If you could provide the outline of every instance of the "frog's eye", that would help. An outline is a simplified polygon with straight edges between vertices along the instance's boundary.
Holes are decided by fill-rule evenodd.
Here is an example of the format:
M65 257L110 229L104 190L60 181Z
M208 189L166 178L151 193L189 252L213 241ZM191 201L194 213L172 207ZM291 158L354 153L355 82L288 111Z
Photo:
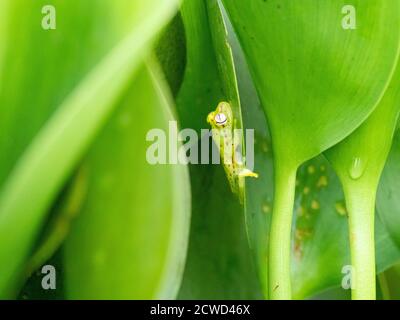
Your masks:
M222 125L226 124L228 119L227 120L227 116L223 113L220 113L216 114L214 119L215 119L216 124L221 125Z

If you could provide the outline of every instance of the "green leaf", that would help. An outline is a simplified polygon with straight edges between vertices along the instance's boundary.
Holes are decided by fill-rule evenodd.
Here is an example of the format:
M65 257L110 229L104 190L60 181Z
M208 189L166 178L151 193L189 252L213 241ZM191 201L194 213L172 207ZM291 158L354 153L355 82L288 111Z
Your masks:
M293 285L293 298L298 299L309 298L320 292L340 285L343 278L342 268L351 264L349 249L347 210L341 185L339 179L329 163L322 156L305 163L299 170L297 178L293 228L291 234L291 277ZM259 180L248 182L247 191L248 231L254 256L256 260L258 272L263 283L264 292L268 292L267 283L267 265L268 235L265 231L269 227L272 209L273 181L273 159L267 129L262 121L262 114L250 106L257 106L257 100L253 95L253 102L245 108L248 112L245 121L247 126L252 125L257 131L255 148L256 162L256 170L261 173ZM377 216L375 230L377 271L381 272L395 263L400 257L400 248L393 242L379 216ZM386 172L387 176L393 177L390 189L384 186L385 178L381 183L381 190L391 190L392 203L396 203L396 173L398 160L393 156L399 145L393 147L388 164L393 169ZM399 211L396 206L386 211L393 215L397 215ZM241 93L248 92L252 91L242 87ZM385 192L382 196L386 195L382 200L382 204L389 194ZM397 230L395 224L393 230Z
M36 248L29 259L26 264L25 271L22 277L28 278L51 258L61 246L70 232L72 222L80 212L87 192L87 180L86 171L84 168L80 168L75 176L72 178L70 183L66 185L65 190L61 195L51 211L49 217L37 242Z
M273 218L271 224L270 259L270 297L278 299L286 299L291 297L290 272L290 238L296 171L300 165L345 138L361 124L375 108L385 92L397 63L400 41L400 2L392 0L381 3L366 3L360 0L354 2L357 12L357 28L349 31L342 27L342 9L347 3L341 0L331 1L306 0L300 3L288 0L256 1L243 1L223 0L244 49L254 81L269 122L274 153L275 175L275 193Z
M226 18L226 14L220 1L216 0L206 0L207 5L208 19L214 47L215 55L218 66L220 78L224 93L228 102L230 103L234 116L237 121L235 123L235 129L239 129L243 128L241 105L235 65L232 49L229 40L230 35L233 31L232 26L227 23Z
M38 269L33 273L20 291L18 297L19 300L64 300L65 296L64 292L65 290L64 286L63 269L64 271L63 262L63 258L62 251L58 250L49 260L45 261L46 265L50 265L55 267L56 273L56 288L53 290L43 290L42 284L43 278L47 275L42 273L42 268Z
M253 0L245 1L223 0L246 53L251 71L268 119L272 134L275 152L279 157L286 155L297 164L312 158L344 138L364 121L376 106L389 82L398 58L400 34L400 3L395 0L382 2L366 3L362 0L352 1L357 11L357 30L343 30L342 25L342 9L348 2L341 0L330 1L308 0L303 1L279 0L263 1Z
M232 194L222 166L209 164L211 165L190 165L190 171L192 194L192 221L188 257L183 281L179 299L248 299L261 297L261 292L249 250L245 231L244 212L237 198ZM201 128L209 128L206 120L208 113L214 109L218 103L228 98L223 92L221 80L210 31L206 3L202 0L188 0L183 3L182 12L187 42L187 63L184 80L178 98L178 113L183 128L195 128L199 133ZM201 141L211 143L210 136L204 136Z
M312 297L328 288L340 286L344 275L342 271L343 267L351 264L349 248L347 210L341 185L339 179L327 160L321 156L301 166L298 173L294 211L294 218L291 236L291 278L293 285L293 299L304 299ZM248 233L259 276L265 293L268 293L267 280L267 257L269 237L267 231L270 224L272 209L273 181L273 160L268 131L262 119L262 113L256 109L257 99L253 97L253 103L246 107L247 112L244 124L253 126L257 131L255 148L256 162L256 169L260 174L260 179L249 182L247 186L247 223ZM380 272L388 268L400 258L400 250L389 236L380 218L377 217L375 229L377 270ZM243 87L241 91L243 97L245 92L250 92Z
M244 203L244 210L247 236L252 253L254 262L259 275L260 286L265 289L267 284L266 270L266 257L267 232L269 220L268 212L271 208L271 197L273 193L273 181L272 177L273 171L270 137L261 104L251 78L245 57L229 19L220 1L218 3L223 15L223 25L219 20L219 24L214 22L216 26L224 36L220 38L219 45L214 44L217 57L219 56L220 74L223 73L220 69L225 69L225 76L221 76L224 82L225 90L227 96L238 100L237 107L238 119L242 119L243 123L243 128L252 128L255 132L255 143L254 148L255 172L259 173L259 179L250 179L246 181L246 200ZM214 19L218 20L221 14L216 11Z
M322 156L308 162L301 167L298 173L294 213L294 226L292 232L292 258L291 263L293 287L293 297L297 299L309 298L320 292L340 285L343 277L342 268L350 263L347 211L340 182L330 165ZM255 157L256 171L260 173L260 179L249 182L247 186L247 225L249 238L264 291L267 292L267 265L268 235L265 231L269 226L272 208L273 182L273 160L269 135L255 90L252 85L240 48L235 41L231 39L237 70L240 92L242 99L242 107L245 111L244 116L245 127L253 127L256 132ZM400 256L400 250L390 238L381 220L377 217L375 231L377 251L377 271L381 272L393 264Z
M174 97L176 97L182 84L186 63L186 43L185 32L181 15L182 14L178 13L163 32L161 37L156 46L156 54L172 93Z
M374 234L375 200L379 181L391 148L394 133L400 111L400 66L393 77L392 82L378 106L371 116L353 133L347 138L326 152L325 155L332 164L342 183L349 213L349 223L351 254L355 277L354 282L355 287L352 295L354 299L376 299L375 276L375 251Z
M2 0L2 13L6 18L6 28L1 31L0 89L1 135L0 150L6 156L1 158L0 166L2 187L0 197L0 262L3 266L0 276L0 296L7 297L15 285L14 279L18 276L53 200L98 131L111 113L116 101L129 83L138 66L141 57L146 53L153 38L171 16L176 8L177 0L153 1L102 1L100 5L98 0L65 2L60 0L31 2ZM41 27L41 8L46 4L53 4L58 10L59 23L55 32L45 32ZM73 64L65 63L65 53L70 53L69 60ZM92 12L90 20L86 20L88 11ZM41 83L39 91L31 90ZM20 68L27 65L34 65L34 68ZM12 32L14 41L9 41ZM8 137L15 137L15 142ZM90 52L82 56L82 52Z
M347 271L343 268L351 265L349 236L348 235L348 212L340 181L330 164L322 156L303 165L299 170L294 213L294 225L292 235L292 271L293 297L297 299L309 298L318 293L332 287L340 286ZM375 223L376 263L377 272L382 272L400 258L400 251L389 236L380 218L378 216Z
M387 270L387 271L379 276L379 281L381 289L382 287L382 292L383 300L400 300L400 265L398 264Z
M142 68L135 80L127 89L119 104L118 109L107 124L90 150L83 164L88 172L88 194L80 213L65 244L65 281L67 297L71 299L174 299L178 291L185 261L189 227L190 207L190 189L187 168L182 165L153 165L147 162L147 154L150 143L146 141L149 131L154 128L168 132L169 121L173 121L168 96L158 70L151 64L146 68Z
M293 299L306 299L330 288L340 286L344 275L342 271L345 266L351 265L349 246L347 210L340 181L328 161L321 156L301 166L298 173L294 211L294 218L291 236L291 278L293 286ZM269 237L265 231L269 226L272 212L273 178L273 162L268 135L261 135L263 126L259 123L256 147L256 169L261 172L260 181L251 181L247 187L247 205L248 217L247 222L254 256L257 263L257 270L263 283L264 292L268 292L267 283L267 254ZM400 250L390 237L379 216L377 216L375 230L377 271L381 272L395 263L400 257Z
M205 2L200 0L187 0L182 3L181 12L185 28L187 52L186 61L186 67L183 82L177 98L177 108L182 127L195 129L199 133L207 124L206 119L208 114L218 103L221 99L222 95L222 85L219 78L218 67L212 47L212 40L208 23L207 12L205 6Z
M382 175L382 181L379 187L377 199L377 211L379 216L383 221L388 232L400 249L400 196L399 198L400 190L400 131L397 131L389 157Z

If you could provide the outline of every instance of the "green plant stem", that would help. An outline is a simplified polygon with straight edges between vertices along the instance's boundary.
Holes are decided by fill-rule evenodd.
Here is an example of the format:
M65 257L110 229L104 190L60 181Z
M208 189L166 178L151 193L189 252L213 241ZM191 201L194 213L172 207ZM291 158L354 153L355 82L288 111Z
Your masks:
M376 300L376 282L375 259L374 229L376 188L371 188L368 183L358 182L345 187L345 192L347 207L349 214L349 232L350 240L351 260L353 269L352 280L352 300Z
M275 185L274 206L270 232L269 263L269 295L271 300L287 300L291 299L291 275L290 268L291 246L291 234L293 209L295 193L296 175L297 168L294 169L290 166L283 165L276 161L275 172Z

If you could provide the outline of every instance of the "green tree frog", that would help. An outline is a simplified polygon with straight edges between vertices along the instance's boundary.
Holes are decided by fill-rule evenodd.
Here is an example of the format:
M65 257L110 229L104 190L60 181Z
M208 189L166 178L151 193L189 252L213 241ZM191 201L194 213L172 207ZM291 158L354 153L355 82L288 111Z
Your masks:
M219 150L223 166L227 176L231 189L234 194L238 195L241 202L243 202L244 194L244 182L246 177L258 178L258 175L245 167L245 162L242 155L241 149L242 141L241 136L237 134L238 130L234 130L235 126L235 121L230 104L226 102L222 102L217 106L216 110L210 113L207 118L207 122L212 126L212 137Z

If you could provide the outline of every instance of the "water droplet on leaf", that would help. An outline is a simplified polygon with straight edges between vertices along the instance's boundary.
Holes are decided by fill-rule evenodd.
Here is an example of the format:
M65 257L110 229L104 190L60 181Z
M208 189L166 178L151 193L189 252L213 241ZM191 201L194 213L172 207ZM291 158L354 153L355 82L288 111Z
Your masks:
M365 168L365 161L363 161L360 157L357 157L353 158L349 171L349 174L352 179L355 180L359 179L363 175Z

